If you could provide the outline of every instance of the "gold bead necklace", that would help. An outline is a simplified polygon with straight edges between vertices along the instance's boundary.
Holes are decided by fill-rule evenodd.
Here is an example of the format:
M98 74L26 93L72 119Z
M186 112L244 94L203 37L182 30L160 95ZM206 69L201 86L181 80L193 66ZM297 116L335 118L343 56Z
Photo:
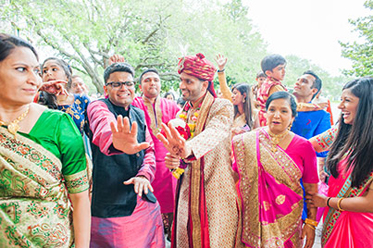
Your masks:
M271 138L270 141L271 139L272 149L271 147L272 152L276 152L277 150L277 145L282 141L280 140L284 139L289 132L289 130L287 130L284 132L280 134L273 134L268 128L268 133Z
M19 122L23 120L27 115L29 111L30 107L28 106L25 112L23 113L14 120L9 123L7 123L3 121L0 120L0 125L4 125L7 126L8 131L14 135L14 138L16 138L16 134L20 127L19 126Z

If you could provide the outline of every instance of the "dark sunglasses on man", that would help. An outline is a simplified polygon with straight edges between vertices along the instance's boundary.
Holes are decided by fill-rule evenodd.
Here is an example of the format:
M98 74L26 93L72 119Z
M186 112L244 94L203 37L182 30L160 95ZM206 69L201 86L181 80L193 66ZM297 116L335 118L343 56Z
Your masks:
M134 82L132 81L126 81L124 82L109 82L105 84L107 85L105 86L110 85L114 88L119 88L123 85L127 86L125 87L130 87L134 86Z

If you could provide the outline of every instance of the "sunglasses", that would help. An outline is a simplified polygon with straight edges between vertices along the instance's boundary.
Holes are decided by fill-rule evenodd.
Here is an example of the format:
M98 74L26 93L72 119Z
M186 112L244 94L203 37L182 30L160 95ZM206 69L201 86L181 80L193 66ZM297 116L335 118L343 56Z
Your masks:
M126 81L124 82L109 82L105 84L107 85L105 86L110 85L114 88L120 88L122 85L126 85L124 86L130 87L134 86L135 83L132 81Z

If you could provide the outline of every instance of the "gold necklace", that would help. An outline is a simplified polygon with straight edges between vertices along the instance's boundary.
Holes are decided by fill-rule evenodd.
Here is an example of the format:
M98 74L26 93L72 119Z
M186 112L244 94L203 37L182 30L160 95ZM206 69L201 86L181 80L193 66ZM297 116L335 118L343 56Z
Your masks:
M277 150L277 146L280 142L289 132L289 130L286 130L286 131L282 133L277 135L272 133L268 128L268 133L271 138L272 149L271 147L272 152L276 152Z
M20 127L19 126L19 122L23 120L27 115L29 111L30 107L28 106L25 112L23 113L10 123L6 123L0 120L0 125L4 125L7 126L8 131L14 135L14 138L16 138L16 134Z

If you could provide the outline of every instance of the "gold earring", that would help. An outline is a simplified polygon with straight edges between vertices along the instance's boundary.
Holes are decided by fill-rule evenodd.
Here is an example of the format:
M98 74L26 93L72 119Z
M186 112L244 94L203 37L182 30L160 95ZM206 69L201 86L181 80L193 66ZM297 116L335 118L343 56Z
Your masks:
M290 132L292 125L292 123L290 123L289 127L288 125L288 129Z
M242 102L245 103L245 98L243 98Z

